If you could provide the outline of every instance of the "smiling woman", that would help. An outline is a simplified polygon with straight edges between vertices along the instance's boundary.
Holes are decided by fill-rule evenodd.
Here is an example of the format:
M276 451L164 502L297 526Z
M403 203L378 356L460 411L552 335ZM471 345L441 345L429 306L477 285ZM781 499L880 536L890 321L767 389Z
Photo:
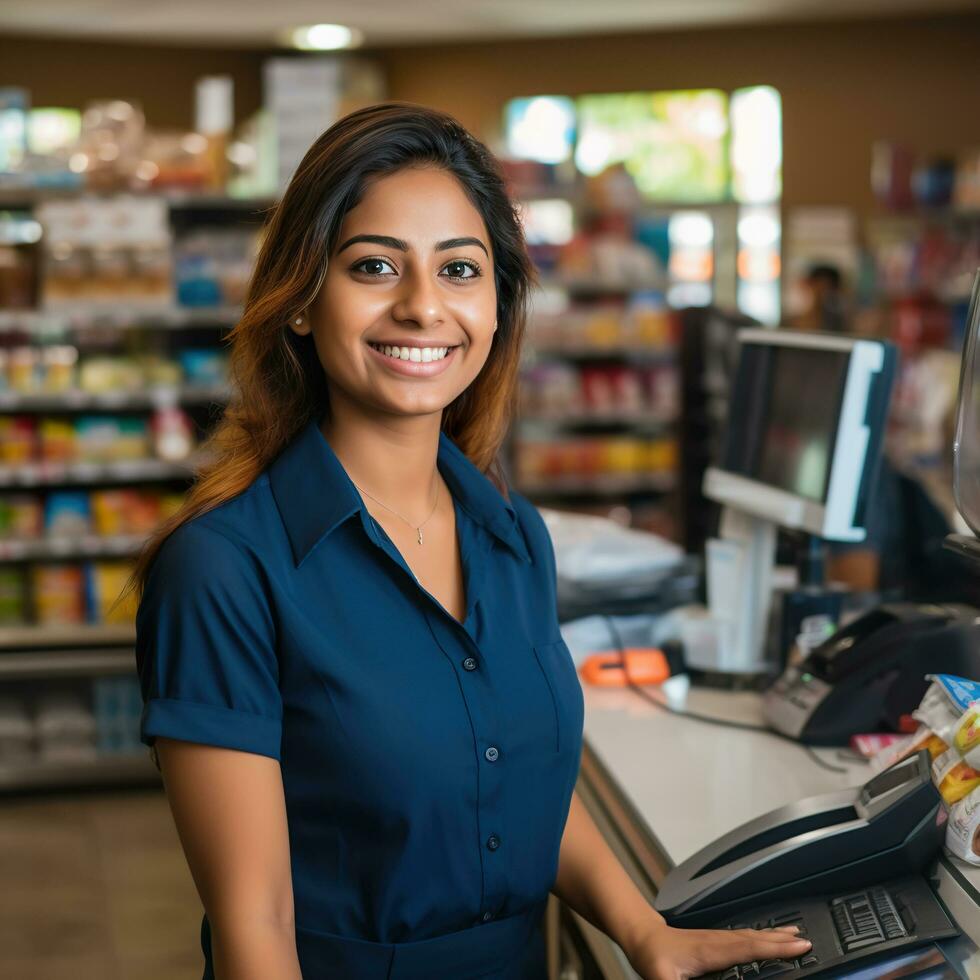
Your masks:
M201 931L205 980L256 977L356 980L545 980L543 911L551 890L623 946L646 980L678 977L799 947L792 935L670 931L634 885L574 795L582 748L584 699L569 650L559 630L555 552L541 513L499 476L496 457L512 412L531 270L520 223L490 153L448 116L416 106L387 103L347 116L321 136L303 159L266 230L242 320L231 334L231 362L239 393L209 442L215 456L178 513L143 550L133 581L140 590L135 651L144 702L140 736L157 754L179 836L205 910Z

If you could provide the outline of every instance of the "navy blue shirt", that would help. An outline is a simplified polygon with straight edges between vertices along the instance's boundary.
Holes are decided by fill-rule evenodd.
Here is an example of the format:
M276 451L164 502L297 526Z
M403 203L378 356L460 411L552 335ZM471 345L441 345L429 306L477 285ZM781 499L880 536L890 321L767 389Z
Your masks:
M440 434L437 466L453 496L466 597L465 621L460 623L421 585L381 525L372 516L314 419L243 493L179 527L164 543L152 565L137 615L136 654L144 701L140 738L149 746L157 735L266 755L280 761L287 810L297 941L304 980L325 976L386 980L497 978L515 980L544 977L541 913L556 877L559 847L579 767L584 719L582 690L557 618L555 553L543 518L526 498L511 490L509 502L444 432ZM201 935L206 977L211 976L209 924L204 916Z

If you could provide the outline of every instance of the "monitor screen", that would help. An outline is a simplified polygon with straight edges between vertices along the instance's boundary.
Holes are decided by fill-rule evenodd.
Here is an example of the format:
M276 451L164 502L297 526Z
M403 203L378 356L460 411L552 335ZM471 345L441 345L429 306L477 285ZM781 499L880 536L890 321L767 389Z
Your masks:
M825 503L850 352L774 345L746 346L735 388L728 444L725 455L725 469L794 495L821 503Z

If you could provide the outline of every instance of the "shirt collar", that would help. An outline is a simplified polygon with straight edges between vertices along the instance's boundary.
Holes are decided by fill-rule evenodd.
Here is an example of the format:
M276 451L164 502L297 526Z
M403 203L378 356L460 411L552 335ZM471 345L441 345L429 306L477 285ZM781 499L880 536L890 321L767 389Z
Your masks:
M320 419L312 418L267 468L273 496L285 527L297 567L317 544L345 520L365 508L359 493L338 458L320 430ZM444 432L440 431L437 458L438 468L457 501L470 517L505 544L527 563L531 560L515 509L492 483Z

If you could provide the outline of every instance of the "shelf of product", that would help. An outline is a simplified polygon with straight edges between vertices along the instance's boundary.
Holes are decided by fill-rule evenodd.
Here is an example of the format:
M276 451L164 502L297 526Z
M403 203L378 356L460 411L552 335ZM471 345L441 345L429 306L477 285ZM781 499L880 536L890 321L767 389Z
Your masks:
M523 439L515 445L514 482L520 492L538 495L571 495L594 494L606 496L619 494L660 493L672 490L676 486L677 447L675 438L665 436L650 438L637 435L566 437L545 440Z
M120 673L118 664L109 665L110 673L93 677L48 676L41 687L26 678L4 676L5 686L0 702L0 790L24 790L56 785L111 782L156 781L159 777L138 737L142 701L130 654L130 673Z
M110 480L174 479L193 471L193 454L196 444L195 426L184 410L173 406L154 409L150 417L100 414L84 414L65 417L26 415L0 415L0 487L62 483L91 483Z
M30 678L67 677L89 677L96 675L122 674L130 678L134 669L134 653L132 649L126 650L115 648L101 649L95 648L64 651L60 650L15 654L7 653L0 656L0 680L5 682Z
M0 493L0 562L79 557L103 557L133 555L139 548L148 534L180 506L184 495L158 489L104 488L96 490L62 490L39 493Z
M528 341L534 354L548 353L589 356L606 353L635 354L640 357L653 359L673 357L676 347L676 333L675 318L659 293L634 297L630 302L565 303L551 309L535 309L528 323Z
M128 648L130 653L135 642L135 627L132 622L110 623L30 625L0 625L0 658L26 651L40 651L51 650L72 651L76 650L89 652L93 647L116 645Z
M0 565L0 626L61 626L91 624L128 624L134 621L135 607L131 598L117 606L114 604L131 570L131 562L124 560L105 560L33 562Z
M181 330L205 326L233 327L241 317L242 306L224 306L192 308L169 307L152 310L139 310L121 303L106 306L102 308L80 305L65 310L51 311L40 311L25 309L0 309L0 333L19 333L29 337L81 328L112 327L119 329L145 330L158 329Z
M670 362L646 364L606 362L569 363L564 361L543 360L522 369L521 376L519 420L525 427L538 423L573 426L604 426L614 424L632 427L664 427L675 423L679 410L679 389L676 365Z
M516 487L539 501L560 502L605 513L621 498L628 522L676 530L671 514L677 481L675 429L679 415L678 351L679 335L676 305L695 301L692 283L708 299L734 258L727 250L739 208L729 203L645 201L632 174L615 165L586 178L570 164L546 164L522 158L503 162L512 195L518 200L536 276L521 372L518 414L509 444Z

